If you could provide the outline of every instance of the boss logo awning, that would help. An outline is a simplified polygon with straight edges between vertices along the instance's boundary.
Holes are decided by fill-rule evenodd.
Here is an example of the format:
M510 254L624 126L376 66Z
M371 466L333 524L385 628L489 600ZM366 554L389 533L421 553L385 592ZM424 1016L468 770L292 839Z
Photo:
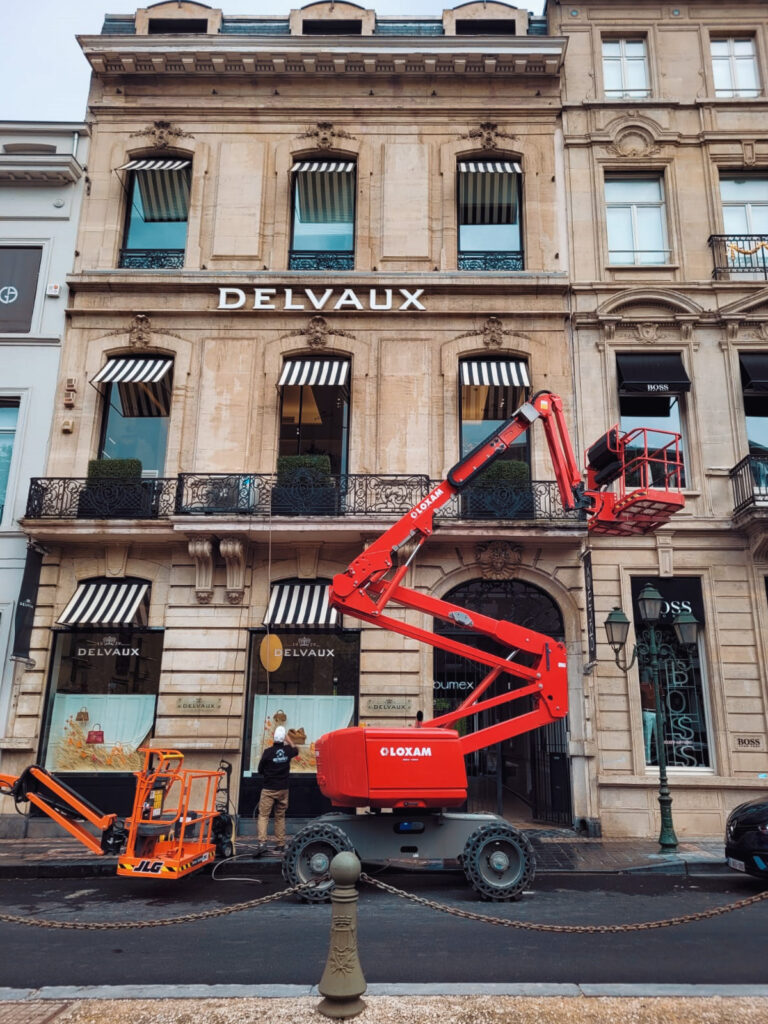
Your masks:
M530 383L526 362L511 360L466 360L461 363L461 384L467 386L478 386L529 387Z
M145 626L148 620L148 609L150 584L142 581L130 580L117 581L88 581L79 583L76 591L57 621L61 626Z
M117 170L135 172L143 210L143 217L146 222L177 222L186 221L188 216L191 173L191 160L170 160L146 159L129 161Z
M90 382L95 385L102 384L117 384L120 394L123 415L129 417L168 416L170 412L173 359L162 358L117 357L109 359L107 363Z
M617 367L619 378L619 385L621 393L665 394L669 393L674 394L688 392L692 386L684 367L679 353L659 353L639 354L617 354Z
M263 621L265 625L270 627L291 626L314 627L332 627L337 625L339 616L335 608L331 608L328 602L328 584L301 584L287 583L273 585L268 609Z
M291 385L296 386L311 385L344 386L348 381L349 364L348 360L332 359L313 360L287 359L284 364L278 386L284 386Z

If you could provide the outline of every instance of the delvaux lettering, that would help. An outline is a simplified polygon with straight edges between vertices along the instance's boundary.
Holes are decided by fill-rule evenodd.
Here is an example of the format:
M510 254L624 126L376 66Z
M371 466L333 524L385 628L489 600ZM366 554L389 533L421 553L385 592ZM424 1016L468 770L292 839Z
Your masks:
M335 653L333 649L298 647L300 648L294 648L274 647L273 651L274 657L298 657L302 658L313 657L334 657Z
M242 309L257 311L270 310L311 312L324 310L341 312L347 310L366 311L424 311L427 307L420 301L426 289L388 288L374 288L359 292L352 288L316 290L309 288L270 288L256 287L252 289L252 296L244 289L236 287L219 287L218 310L232 311Z
M76 650L76 657L107 656L140 656L140 648L128 646L114 646L106 647L99 646L95 647L78 647Z

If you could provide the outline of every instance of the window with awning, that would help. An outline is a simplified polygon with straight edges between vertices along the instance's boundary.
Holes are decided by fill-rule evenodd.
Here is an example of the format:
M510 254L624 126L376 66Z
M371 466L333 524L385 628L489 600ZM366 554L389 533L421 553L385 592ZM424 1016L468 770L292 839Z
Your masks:
M183 159L149 159L130 160L118 169L122 174L128 202L123 249L131 251L163 251L181 255L185 249L191 185L191 161ZM164 265L151 262L137 265L152 268Z
M521 166L513 161L479 161L460 161L457 168L458 186L458 207L459 249L461 253L480 252L520 251L520 226Z
M305 468L308 459L315 460L319 472L344 475L347 471L347 459L350 405L349 385L350 363L346 358L307 358L297 357L285 360L279 380L281 413L278 468L287 469L286 457L302 457L295 465Z
M104 394L104 409L99 454L101 459L139 459L144 477L163 476L171 405L173 374L173 358L157 356L112 357L90 382Z
M617 353L617 368L621 432L625 433L646 427L648 445L660 447L670 441L666 432L681 434L680 456L683 466L680 484L686 487L686 451L683 397L692 387L679 353L644 353ZM628 486L639 486L640 482L627 473ZM644 435L637 435L638 446L644 441ZM632 449L627 447L628 456L632 458Z
M459 364L460 417L461 421L461 455L464 456L499 428L525 400L530 383L527 361L518 359L463 359ZM501 459L528 462L529 458L528 432L522 434Z
M340 252L351 253L354 248L355 193L356 185L356 165L354 161L299 161L292 166L293 186L293 229L291 251Z
M80 582L74 594L56 621L60 625L69 627L82 626L101 626L109 628L132 625L143 626L147 624L150 586L148 582L135 579L107 580L98 579Z

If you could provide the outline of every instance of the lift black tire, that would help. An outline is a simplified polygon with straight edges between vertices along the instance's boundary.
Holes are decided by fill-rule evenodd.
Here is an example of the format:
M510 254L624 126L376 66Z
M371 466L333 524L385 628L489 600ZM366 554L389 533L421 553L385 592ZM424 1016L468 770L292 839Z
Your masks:
M297 833L288 844L283 861L282 871L283 877L289 885L297 885L327 875L331 861L338 852L353 851L353 845L342 829L334 825L318 822L306 826ZM312 889L304 890L298 897L305 902L317 903L329 901L334 882L329 879Z
M462 865L465 875L470 883L483 899L493 901L510 901L520 899L524 890L528 889L533 881L535 873L535 855L530 842L524 834L510 825L502 823L491 823L478 827L467 839L462 856Z

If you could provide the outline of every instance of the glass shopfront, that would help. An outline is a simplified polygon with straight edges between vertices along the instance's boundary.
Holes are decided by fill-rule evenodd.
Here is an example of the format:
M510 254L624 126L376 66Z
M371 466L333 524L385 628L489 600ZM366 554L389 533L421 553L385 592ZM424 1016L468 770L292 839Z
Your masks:
M289 815L300 816L320 813L331 806L317 788L315 742L322 734L356 724L359 686L359 631L332 629L278 627L275 632L255 631L251 635L249 680L240 805L240 814L254 815L263 781L257 772L259 760L264 749L270 745L275 728L279 725L286 727L287 741L299 748L299 756L291 761L291 789Z
M631 582L634 620L638 650L638 668L640 681L651 680L648 629L640 618L637 602L641 590L649 582L662 594L663 601L658 629L661 649L659 657L659 684L661 697L663 738L658 737L657 718L649 713L643 714L645 761L648 766L658 766L657 744L663 741L668 768L678 769L712 769L704 666L701 654L701 637L705 623L700 578L684 578L633 577ZM692 650L681 646L677 641L672 622L674 616L682 611L693 614L699 622L699 640ZM650 692L643 702L643 710L648 712L655 707Z
M105 810L123 814L129 810L134 787L133 773L141 767L142 755L137 751L153 736L163 645L163 631L129 627L110 630L88 629L55 633L51 674L39 762L50 771L65 775L70 786ZM106 802L117 799L121 806Z

